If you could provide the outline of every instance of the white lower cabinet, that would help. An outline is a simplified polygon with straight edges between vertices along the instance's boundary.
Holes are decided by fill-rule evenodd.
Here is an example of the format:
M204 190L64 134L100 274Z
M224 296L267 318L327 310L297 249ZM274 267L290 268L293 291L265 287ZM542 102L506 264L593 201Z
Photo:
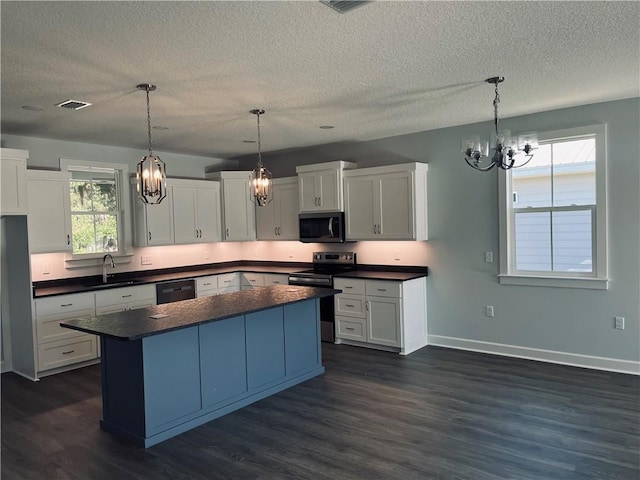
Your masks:
M264 286L283 285L288 285L288 274L274 274L264 273Z
M229 293L240 291L240 273L238 272L223 274L218 275L218 288L220 294Z
M344 292L335 296L336 343L343 343L395 351L405 355L427 345L426 277L404 281L370 280L343 278L334 278L334 287Z
M148 285L143 285L119 288L100 291L95 293L95 299L96 315L102 315L129 310L133 310L147 307L155 305L157 301L155 283Z
M45 375L50 371L62 367L66 367L98 358L98 344L96 336L61 327L60 321L95 315L94 293L83 293L64 295L42 298L34 300L35 314L38 374Z
M262 287L264 286L264 276L262 273L246 272L241 272L241 290L249 290Z
M220 291L218 287L218 275L210 275L212 276L199 277L195 279L196 283L196 297L198 298L210 296L214 296L220 294Z

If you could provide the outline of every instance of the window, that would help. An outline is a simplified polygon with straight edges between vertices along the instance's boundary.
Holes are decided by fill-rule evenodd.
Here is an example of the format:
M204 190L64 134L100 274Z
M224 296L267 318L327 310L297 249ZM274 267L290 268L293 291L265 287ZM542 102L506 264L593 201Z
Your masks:
M540 134L540 147L527 165L505 172L501 184L501 283L510 284L563 286L590 288L607 288L606 241L606 155L604 126L594 126Z
M106 253L123 254L125 239L125 234L123 226L125 223L123 207L126 193L121 185L129 168L125 165L105 164L101 163L61 159L61 168L66 168L70 174L70 183L69 187L72 242L72 251L74 258L84 257L101 256Z

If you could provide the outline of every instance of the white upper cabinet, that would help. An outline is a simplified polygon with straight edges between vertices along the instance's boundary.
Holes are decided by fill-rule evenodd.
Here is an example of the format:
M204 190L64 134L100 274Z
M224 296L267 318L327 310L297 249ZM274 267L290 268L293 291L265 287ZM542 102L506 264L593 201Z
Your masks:
M2 215L27 215L27 191L26 168L28 156L28 151L12 149L2 148L0 155L1 168L0 175L1 184L0 189L1 194L0 205Z
M427 203L427 164L412 163L389 166L359 169L345 172L344 176L346 240L428 240Z
M135 236L135 244L140 247L151 246L170 245L174 243L173 211L172 202L172 187L166 188L167 196L158 204L147 204L138 198L135 183L135 179L132 179L132 194L133 216Z
M222 172L211 172L206 174L206 179L219 180L222 203L222 239L226 241L245 241L256 240L255 204L251 201L250 180L250 171L224 171Z
M58 252L72 252L70 201L70 176L68 172L37 170L27 170L28 227L29 243L31 253Z
M256 206L256 215L257 237L260 240L299 240L298 215L298 181L297 177L285 177L273 180L273 198L272 202L265 206Z
M221 240L220 201L220 187L218 181L180 180L169 179L169 184L172 188L172 201L174 224L174 238L176 244L216 242Z
M344 211L343 196L343 170L349 169L358 167L355 163L340 161L318 164L306 165L297 167L296 171L298 175L299 191L299 211L302 212Z

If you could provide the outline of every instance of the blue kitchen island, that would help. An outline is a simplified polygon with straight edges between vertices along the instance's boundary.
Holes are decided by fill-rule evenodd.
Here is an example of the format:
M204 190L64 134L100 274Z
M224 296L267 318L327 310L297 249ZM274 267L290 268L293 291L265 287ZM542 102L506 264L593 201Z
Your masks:
M101 348L103 413L101 427L146 448L323 373L320 339L319 299L340 292L332 289L294 286L273 286L258 289L190 300L106 315L68 320L61 323L64 327L99 335Z

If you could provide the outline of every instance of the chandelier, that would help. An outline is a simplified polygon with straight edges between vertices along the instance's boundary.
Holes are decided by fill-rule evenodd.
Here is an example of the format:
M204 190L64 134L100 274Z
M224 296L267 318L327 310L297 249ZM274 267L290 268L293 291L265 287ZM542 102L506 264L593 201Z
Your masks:
M264 114L266 110L260 109L254 109L249 112L255 114L257 118L258 146L258 162L256 168L252 171L250 179L252 190L251 200L258 206L266 206L273 200L272 183L272 175L270 171L265 168L262 162L261 153L260 120L260 115Z
M495 85L495 95L493 103L494 109L494 136L490 144L478 136L472 136L463 140L462 145L462 151L465 156L465 160L469 166L481 171L487 171L497 166L505 170L525 166L532 158L534 149L538 148L538 141L537 134L532 132L520 134L514 142L509 130L498 131L499 120L498 115L498 105L500 101L498 85L504 81L504 77L497 76L486 79L487 83ZM518 157L523 157L523 161L517 164Z
M165 164L158 156L153 154L151 140L151 126L149 100L149 92L156 90L157 86L149 84L139 84L136 89L146 91L147 116L148 136L148 154L141 159L137 165L136 179L137 193L139 198L147 204L159 204L166 196L166 168Z

